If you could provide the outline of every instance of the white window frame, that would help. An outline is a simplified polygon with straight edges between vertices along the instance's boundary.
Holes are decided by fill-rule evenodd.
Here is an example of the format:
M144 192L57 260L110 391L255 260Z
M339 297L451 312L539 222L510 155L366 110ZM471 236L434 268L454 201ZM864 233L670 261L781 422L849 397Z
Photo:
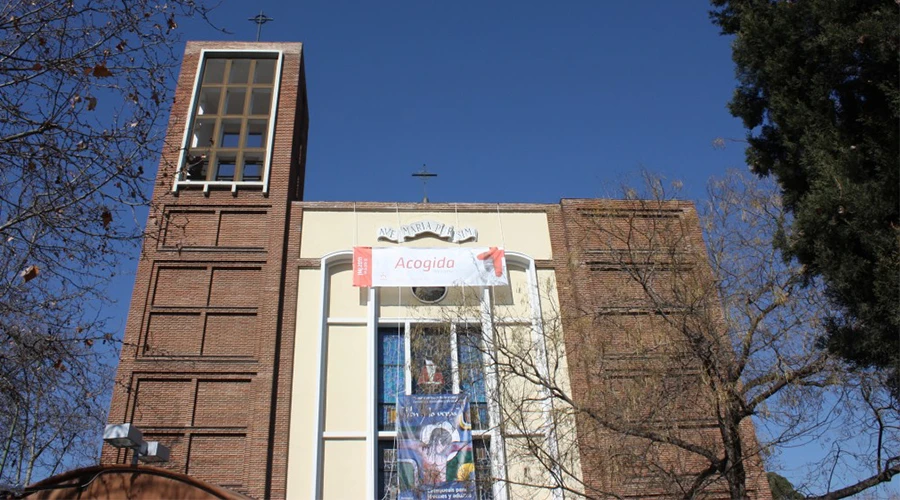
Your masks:
M427 322L424 318L401 317L381 317L377 289L367 289L367 312L365 318L327 317L330 288L329 268L334 265L352 262L352 250L342 250L323 256L320 261L321 282L319 335L317 345L317 392L315 414L316 422L313 428L312 464L310 498L322 498L322 483L324 440L346 438L357 439L365 437L367 450L367 496L374 499L378 480L377 451L380 438L389 438L395 435L390 431L378 431L377 415L378 325L394 325ZM367 384L368 406L367 430L364 435L360 433L324 433L325 380L326 352L328 326L338 324L367 325L367 353L370 364ZM531 324L533 339L541 351L539 368L545 375L548 370L538 281L534 259L524 254L506 251L507 263L526 270L531 314L530 318L505 318L502 324ZM507 500L508 496L504 440L500 430L500 412L496 398L487 397L491 427L484 431L473 431L473 436L480 436L490 440L493 477L497 478L493 486L494 500ZM552 400L547 393L544 399L544 428L553 456L560 457L553 417ZM481 291L481 313L482 335L490 335L493 331L494 321L490 288L484 287ZM497 394L497 377L489 354L485 353L485 389L488 394ZM562 500L564 496L561 488L554 488L551 493L553 500ZM407 351L406 364L411 359ZM406 383L411 385L411 378L407 377ZM555 473L560 474L558 464Z
M376 436L374 450L372 495L373 499L378 487L379 476L377 472L379 468L378 443L396 439L397 431L383 431L378 429L379 407L377 385L379 374L377 350L379 346L378 329L384 327L396 327L402 331L404 344L405 395L412 395L412 362L411 334L414 326L431 324L438 325L450 323L450 345L452 394L460 394L458 338L458 325L479 325L483 338L485 334L483 318L471 317L457 319L451 322L438 318L406 318L402 321L393 321L389 318L378 318L375 334L375 356L373 360L375 383L375 398L373 402ZM489 442L494 447L494 438L500 434L494 431L499 427L499 412L495 413L492 409L496 401L489 397L487 398L489 425L487 429L471 429L472 438ZM485 382L485 392L488 393L488 378L494 380L491 365L490 355L486 353L483 356L483 363ZM489 290L481 289L482 297L490 298ZM492 462L492 474L495 478L499 470ZM492 447L491 455L493 458L495 452ZM498 436L498 443L502 442Z
M188 113L178 158L172 191L177 193L179 188L202 186L204 193L208 193L211 187L230 187L232 193L236 193L239 187L261 188L263 193L267 194L269 190L269 182L274 140L275 123L277 118L277 114L284 55L283 50L264 50L242 49L233 50L215 49L202 49L196 71ZM272 100L268 125L266 151L264 159L263 179L259 181L235 181L195 180L181 179L185 158L184 152L188 149L192 129L195 118L194 114L197 107L203 69L208 58L232 56L236 58L244 58L251 59L256 56L263 58L276 54L276 62Z

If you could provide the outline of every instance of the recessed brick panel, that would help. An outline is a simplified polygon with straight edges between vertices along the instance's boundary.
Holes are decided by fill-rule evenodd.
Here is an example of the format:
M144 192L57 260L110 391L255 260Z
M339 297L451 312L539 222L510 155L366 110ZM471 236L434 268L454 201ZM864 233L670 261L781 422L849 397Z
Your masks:
M203 352L203 356L233 356L256 357L257 337L257 314L207 314L206 331Z
M246 442L245 435L195 435L191 437L190 453L187 468L187 474L212 483L224 486L242 486L245 470L245 451Z
M194 383L190 380L175 380L145 379L139 381L136 387L136 396L133 421L136 425L148 427L180 427L190 425L193 406L193 395Z
M153 306L179 306L183 307L198 306L206 306L209 279L207 269L203 267L158 267L157 272L155 290L153 294Z
M143 356L196 356L201 354L201 348L203 331L202 318L199 313L176 313L159 312L150 314L143 352Z
M200 380L197 387L196 406L194 420L194 426L201 427L245 427L248 423L248 412L246 406L250 384L249 380L228 381L214 380Z
M197 211L174 210L166 213L166 227L163 245L167 247L187 248L192 247L208 247L215 246L218 222L218 214L212 210Z
M258 307L259 282L261 273L259 268L215 268L213 272L209 306L224 307Z
M183 434L153 433L144 433L143 438L147 441L157 441L169 448L170 452L170 461L163 463L153 464L153 466L163 468L184 474L187 455L187 448L188 438Z
M605 355L625 354L640 355L660 354L673 351L676 346L675 338L669 325L661 318L652 313L634 314L616 314L614 309L596 318L596 338L590 339L593 345L603 349Z
M245 212L225 211L221 213L221 220L218 241L218 247L248 247L257 248L264 247L267 235L268 217L266 211L249 211Z

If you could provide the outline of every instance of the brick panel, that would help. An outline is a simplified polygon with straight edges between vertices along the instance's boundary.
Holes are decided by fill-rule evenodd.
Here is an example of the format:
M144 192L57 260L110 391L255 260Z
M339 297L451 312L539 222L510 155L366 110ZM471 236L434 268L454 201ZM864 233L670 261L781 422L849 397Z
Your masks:
M248 423L248 416L245 405L248 398L248 393L250 386L250 380L227 381L217 380L200 380L197 386L196 402L194 420L194 426L201 427L245 427Z
M259 248L265 246L267 235L268 222L267 211L246 211L242 212L230 211L222 211L221 220L217 246L240 248L244 247Z
M257 314L207 314L206 328L203 352L204 356L238 356L255 357L257 353Z
M209 277L207 269L203 267L159 267L157 271L156 286L153 296L153 306L205 306L207 301Z
M203 435L193 434L190 440L190 452L187 465L187 473L202 480L222 486L243 486L246 466L246 442L245 435Z
M652 313L632 313L614 310L600 310L594 320L597 334L596 345L603 348L605 355L626 354L640 355L657 354L672 352L675 348L675 338L669 327L662 318Z
M261 277L260 268L217 268L213 270L209 305L219 307L258 307L259 282Z
M163 463L153 465L159 467L181 473L185 473L188 447L188 437L181 433L176 434L172 433L144 433L143 436L146 441L157 441L169 448L170 452L170 461Z
M150 427L180 427L190 425L193 406L193 397L194 383L190 380L162 380L144 379L139 381L136 387L136 393L135 404L132 422L139 426Z
M171 313L158 312L150 314L147 333L144 344L143 355L148 356L195 356L201 354L201 348L203 332L201 315L197 313Z
M210 247L215 246L218 222L218 216L214 210L196 210L192 211L182 210L171 210L166 213L166 222L163 246L180 248L185 247Z

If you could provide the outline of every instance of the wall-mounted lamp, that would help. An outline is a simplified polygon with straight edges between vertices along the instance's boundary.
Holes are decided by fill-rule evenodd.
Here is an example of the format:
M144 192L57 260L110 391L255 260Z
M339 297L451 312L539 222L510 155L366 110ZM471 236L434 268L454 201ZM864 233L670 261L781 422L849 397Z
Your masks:
M103 440L107 443L117 448L124 448L133 450L132 461L132 465L137 465L138 460L148 463L161 463L169 461L170 450L164 445L156 441L147 442L142 439L142 431L132 424L111 424L106 426L104 431Z

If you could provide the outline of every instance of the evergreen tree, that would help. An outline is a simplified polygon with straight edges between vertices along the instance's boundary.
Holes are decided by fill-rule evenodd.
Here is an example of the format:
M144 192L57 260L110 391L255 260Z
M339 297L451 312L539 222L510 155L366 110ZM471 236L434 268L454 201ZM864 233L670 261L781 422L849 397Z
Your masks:
M766 474L773 500L803 500L804 496L796 491L791 482L781 475L774 472L769 472Z
M874 366L894 371L894 390L899 389L900 335L900 220L898 214L900 191L898 125L900 102L898 86L900 8L895 0L712 0L711 18L725 35L734 35L733 52L739 84L729 105L732 114L742 119L747 131L747 163L756 174L775 177L779 181L786 206L793 216L790 236L780 238L779 247L806 266L807 277L821 276L834 303L840 308L828 319L822 341L833 352L861 366Z

